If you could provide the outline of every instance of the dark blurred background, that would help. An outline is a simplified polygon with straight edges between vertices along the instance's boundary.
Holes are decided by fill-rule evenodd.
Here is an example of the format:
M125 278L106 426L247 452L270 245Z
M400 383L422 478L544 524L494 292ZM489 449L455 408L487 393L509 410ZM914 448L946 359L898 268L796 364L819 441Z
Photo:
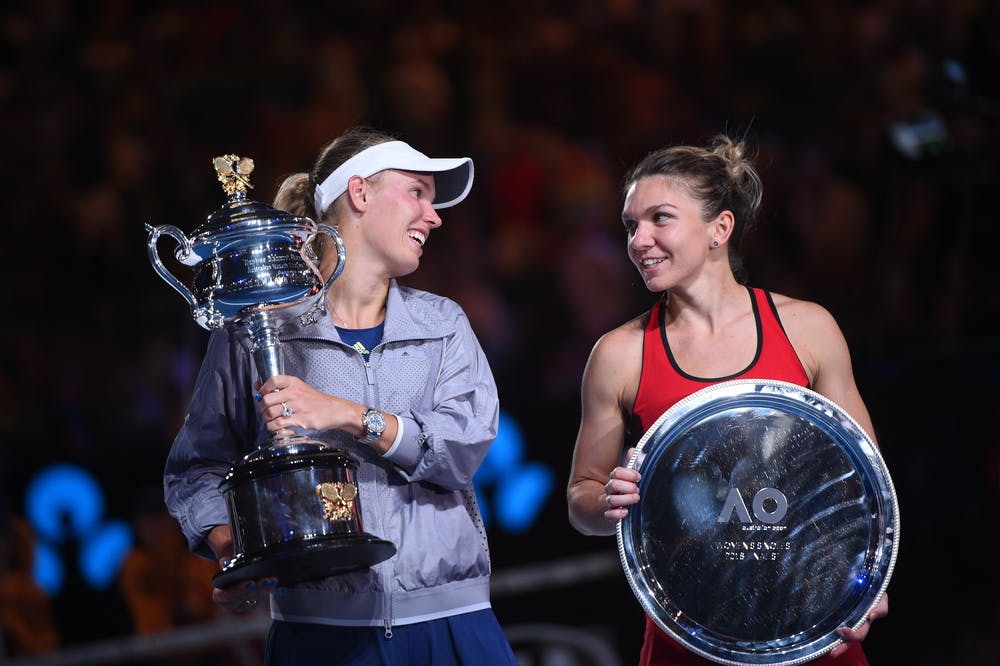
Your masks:
M581 555L616 555L614 538L583 538L568 526L563 492L578 421L580 373L595 339L652 303L626 258L620 217L622 172L649 150L671 143L705 143L718 131L745 138L765 181L765 211L745 250L752 285L820 302L838 318L852 348L856 374L899 496L903 529L888 618L876 623L865 645L873 664L997 664L1000 645L995 525L1000 514L1000 429L996 417L1000 298L996 270L1000 89L1000 2L985 0L852 1L586 0L571 2L160 2L8 1L0 12L0 152L3 224L0 347L0 616L5 656L23 656L216 621L206 582L214 567L186 554L173 522L163 517L159 480L166 452L181 421L208 334L195 325L185 304L149 267L144 225L172 224L190 232L225 201L210 160L234 152L256 160L251 198L269 202L284 175L307 168L324 143L358 122L393 132L430 155L469 155L475 159L476 185L429 241L421 269L405 282L451 296L465 307L492 362L505 410L524 436L522 460L548 469L555 480L529 522L514 529L491 523L494 570L544 573L494 599L502 624L565 624L603 638L625 664L636 662L643 617L620 569L573 568ZM73 562L85 545L69 525L48 538L33 528L26 500L36 475L55 464L71 464L100 486L102 524L129 525L131 537L114 578L94 587ZM33 545L45 540L65 571L60 585L48 592L32 581Z

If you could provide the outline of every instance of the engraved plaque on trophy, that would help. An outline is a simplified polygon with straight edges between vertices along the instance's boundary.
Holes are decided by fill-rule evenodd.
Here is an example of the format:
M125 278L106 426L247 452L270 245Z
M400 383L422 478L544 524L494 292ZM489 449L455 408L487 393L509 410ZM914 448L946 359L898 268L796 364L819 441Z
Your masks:
M619 553L630 586L649 617L664 631L692 651L718 663L735 665L762 664L789 666L818 658L840 643L837 628L859 626L885 593L900 545L897 498L885 464L871 439L843 409L810 389L779 381L743 379L721 383L692 394L665 412L642 437L628 466L641 472L640 501L617 526Z
M232 154L214 158L215 172L227 195L227 202L189 236L173 225L147 226L149 258L155 271L188 301L194 320L205 329L234 327L249 339L252 358L261 382L283 371L279 330L283 322L295 316L302 325L310 325L326 314L326 299L330 286L343 270L346 258L343 242L335 229L246 198L253 161ZM256 449L234 464L220 484L234 540L234 557L223 566L212 582L222 588L244 580L273 577L285 585L360 569L379 563L395 554L395 545L363 532L356 480L357 462L345 451L308 437L295 435L259 442ZM194 271L190 288L171 273L158 256L157 241L166 235L178 242L174 258ZM337 251L337 266L325 281L318 268L313 243L326 234Z

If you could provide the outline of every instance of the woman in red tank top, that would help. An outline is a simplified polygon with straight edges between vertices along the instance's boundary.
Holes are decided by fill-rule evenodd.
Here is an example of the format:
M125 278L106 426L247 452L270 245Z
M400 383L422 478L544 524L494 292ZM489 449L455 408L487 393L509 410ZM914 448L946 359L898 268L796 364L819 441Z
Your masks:
M680 399L711 384L742 377L774 379L806 385L843 407L870 435L874 429L855 382L848 348L841 330L829 312L817 304L743 286L739 249L743 236L752 225L762 198L761 180L740 145L721 135L710 148L676 146L652 152L627 174L623 214L628 254L650 291L664 295L652 309L604 335L594 346L583 376L582 413L567 492L570 522L580 533L611 536L631 505L639 502L638 472L621 466L627 442L635 442L663 412ZM648 618L640 665L679 666L713 663L681 647ZM860 666L868 663L860 645L873 621L889 611L885 595L859 630L839 629L843 643L813 663L835 666Z

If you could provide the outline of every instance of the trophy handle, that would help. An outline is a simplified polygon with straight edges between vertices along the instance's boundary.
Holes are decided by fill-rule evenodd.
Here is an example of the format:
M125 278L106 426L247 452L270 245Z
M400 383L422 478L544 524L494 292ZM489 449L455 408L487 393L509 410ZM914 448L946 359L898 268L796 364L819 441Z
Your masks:
M146 223L145 227L149 234L147 246L150 260L156 273L185 298L189 305L194 309L197 305L195 297L188 288L183 285L164 265L159 257L157 249L157 241L161 235L167 235L175 239L182 248L177 257L182 260L191 253L192 243L180 229L172 225L162 225L155 228Z
M319 317L326 315L326 298L330 287L343 271L346 260L346 250L342 238L339 233L334 227L324 224L318 224L316 232L312 234L302 246L301 255L306 264L322 279L321 274L318 267L307 254L306 250L307 246L316 239L319 233L324 233L331 238L337 249L337 264L331 275L326 281L315 304L310 310L299 317L300 321L303 325L310 325L315 323Z

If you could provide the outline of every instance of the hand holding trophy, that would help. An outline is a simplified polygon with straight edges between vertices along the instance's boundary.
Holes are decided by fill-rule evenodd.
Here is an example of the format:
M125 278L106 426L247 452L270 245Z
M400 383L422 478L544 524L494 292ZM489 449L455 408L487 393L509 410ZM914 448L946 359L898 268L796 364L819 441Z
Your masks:
M253 159L226 154L212 160L228 201L189 236L173 225L148 226L148 252L154 271L187 300L196 323L208 330L232 326L247 336L253 361L261 382L283 372L279 327L292 316L309 326L326 314L327 291L343 270L347 253L336 229L247 199L246 195ZM234 464L218 487L226 502L235 555L212 580L217 587L226 587L243 580L274 577L284 585L369 567L394 555L396 546L363 531L355 478L357 463L344 451L306 436L294 435L259 442L256 449ZM174 258L194 271L190 289L169 271L158 256L157 242L164 234L179 243ZM337 266L325 281L318 268L313 244L324 233L337 249Z

